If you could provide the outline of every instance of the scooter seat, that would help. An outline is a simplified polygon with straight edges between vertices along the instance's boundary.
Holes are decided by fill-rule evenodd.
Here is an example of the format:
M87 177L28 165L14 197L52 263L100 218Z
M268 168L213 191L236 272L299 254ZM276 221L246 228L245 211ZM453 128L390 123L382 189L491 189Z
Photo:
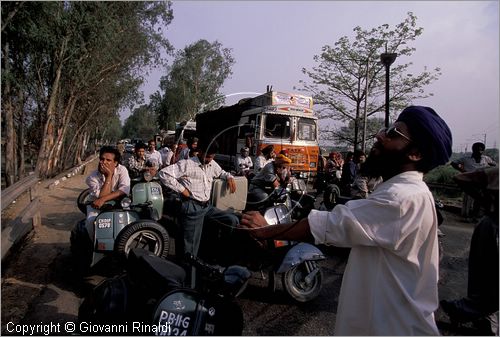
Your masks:
M159 257L148 251L141 249L132 249L129 253L129 273L132 279L137 282L146 283L152 287L157 287L162 289L179 287L183 286L186 277L186 273L184 269L175 263Z

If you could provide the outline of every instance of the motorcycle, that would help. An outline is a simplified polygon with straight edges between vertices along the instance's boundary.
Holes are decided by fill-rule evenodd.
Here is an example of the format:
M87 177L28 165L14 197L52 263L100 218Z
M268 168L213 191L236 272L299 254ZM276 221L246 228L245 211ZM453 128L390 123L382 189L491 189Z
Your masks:
M120 257L128 256L130 249L138 247L146 249L158 256L164 257L168 255L170 238L166 229L158 223L163 212L163 196L160 184L152 180L150 175L144 174L144 180L137 180L131 190L131 198L125 197L120 202L112 201L104 205L94 221L94 234L91 238L86 228L86 219L79 221L71 233L70 240L72 253L75 258L80 272L84 274L106 256L113 255ZM79 210L86 212L86 206L93 202L88 189L81 193L77 201Z
M199 255L207 261L214 261L219 264L224 265L239 264L247 267L253 271L268 275L268 287L272 292L276 291L276 278L280 275L283 287L289 296L300 303L310 301L317 297L322 287L322 273L318 261L325 259L325 255L317 248L310 244L279 240L268 240L264 242L259 242L254 239L246 232L229 227L222 224L212 223L204 227L200 246ZM273 225L281 223L291 223L293 219L292 202L289 189L285 188L276 188L265 202L267 206L263 213L269 225Z
M184 269L173 262L159 257L143 249L132 249L127 257L126 270L123 274L103 281L95 287L80 305L78 316L80 322L91 322L99 324L113 324L117 326L124 326L126 332L135 335L241 335L243 330L243 315L241 309L234 300L246 287L250 274L246 268L238 266L223 267L208 264L190 254L184 260L197 268L202 276L201 287L194 289L185 287L186 274Z

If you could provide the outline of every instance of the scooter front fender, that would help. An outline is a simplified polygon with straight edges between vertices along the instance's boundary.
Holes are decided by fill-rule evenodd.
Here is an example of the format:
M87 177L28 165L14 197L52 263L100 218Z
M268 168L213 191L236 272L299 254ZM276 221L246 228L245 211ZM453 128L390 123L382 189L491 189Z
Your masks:
M306 243L299 243L291 248L287 253L284 258L277 272L278 273L283 273L300 264L306 261L313 261L322 260L326 258L324 254L316 247L310 244Z

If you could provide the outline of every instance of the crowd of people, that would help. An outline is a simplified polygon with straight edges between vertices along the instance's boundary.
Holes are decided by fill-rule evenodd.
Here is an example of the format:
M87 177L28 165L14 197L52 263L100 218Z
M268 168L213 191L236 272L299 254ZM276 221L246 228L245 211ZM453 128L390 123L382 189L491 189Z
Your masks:
M88 212L87 227L90 233L92 220L104 202L122 197L130 192L130 177L146 172L157 176L164 186L179 194L182 200L179 219L180 240L176 245L176 254L191 253L197 255L203 226L209 221L215 219L247 233L257 240L278 239L304 241L351 248L342 283L338 305L335 334L348 335L440 335L433 315L439 306L438 293L439 264L438 253L438 224L433 196L423 180L423 175L438 166L449 163L452 145L451 132L446 123L431 107L411 106L402 111L392 126L378 131L376 141L368 155L358 150L347 153L344 159L339 152L331 152L323 166L324 170L338 179L342 192L353 198L344 205L338 205L330 211L312 210L308 217L292 224L268 225L259 211L245 211L240 219L231 213L216 209L209 202L212 183L215 178L225 179L230 193L235 193L234 174L249 177L249 200L256 201L266 199L267 190L286 183L290 178L290 159L285 152L276 154L272 145L261 149L260 154L252 160L249 147L243 147L235 160L235 173L226 172L213 160L218 148L216 143L194 138L178 144L166 144L157 152L155 140L136 145L134 155L123 163L118 149L105 147L101 148L99 167L86 180L96 198ZM487 220L481 221L474 233L469 262L469 289L468 298L440 303L453 321L466 321L486 317L494 330L494 317L498 315L498 301L491 301L491 292L495 289L498 298L498 167L486 172L485 166L496 166L495 162L483 155L484 147L474 144L472 157L455 161L450 164L462 172L482 172L480 177L456 178L465 186L476 186L488 191ZM492 266L479 256L487 246L491 258L496 254L496 281L490 281ZM475 200L483 199L468 190Z

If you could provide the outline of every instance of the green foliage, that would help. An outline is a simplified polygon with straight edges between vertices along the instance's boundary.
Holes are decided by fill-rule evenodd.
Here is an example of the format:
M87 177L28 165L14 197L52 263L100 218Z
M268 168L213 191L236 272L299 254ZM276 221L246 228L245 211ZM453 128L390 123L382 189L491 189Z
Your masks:
M112 117L111 117L109 121L105 126L103 133L106 139L108 139L110 144L114 144L115 143L122 138L123 131L121 123L119 116L116 114Z
M353 120L349 121L347 126L343 126L335 130L327 129L322 131L323 135L327 138L331 138L335 137L337 139L336 146L345 145L348 147L354 143L355 136L354 132L355 128ZM374 117L370 118L367 118L367 122L365 148L365 152L370 150L375 141L375 137L377 133L384 125L384 120L381 118ZM361 136L364 130L360 130Z
M346 36L340 38L333 47L328 45L324 46L320 55L315 55L314 60L318 65L310 69L303 68L303 73L309 76L311 82L299 81L304 87L300 90L312 93L318 107L317 111L320 119L334 120L344 123L353 123L354 131L354 136L351 143L356 148L360 142L365 102L367 118L385 109L385 68L380 61L380 55L385 52L398 54L398 58L391 67L390 94L390 106L393 115L415 99L424 98L433 95L425 93L423 88L437 79L440 74L440 69L436 68L432 72L425 70L421 73L416 75L408 72L411 62L403 63L406 57L410 57L416 49L409 44L422 34L423 29L416 26L416 16L409 12L407 18L390 30L389 25L385 24L370 30L364 30L359 26L354 28L355 36L353 42ZM340 138L336 130L329 129L326 133L321 135L334 139Z
M213 109L224 103L224 98L219 92L224 82L232 73L231 68L234 63L230 48L223 48L221 43L217 41L210 43L205 40L200 40L177 52L172 66L168 67L168 73L160 79L160 91L151 96L151 106L158 115L158 120L161 128L168 129L173 129L176 121L188 120L204 109Z
M449 165L443 165L437 167L430 171L425 175L424 180L429 183L437 183L441 184L456 185L452 178L459 172Z
M156 121L156 113L150 109L149 105L142 105L134 110L130 116L126 119L125 124L123 128L123 138L138 138L142 139L146 141L152 138L159 132Z
M55 174L56 164L73 152L78 157L79 145L93 143L101 137L113 137L118 137L117 111L141 101L143 96L137 91L143 81L149 66L164 65L165 61L161 56L163 51L171 52L172 47L159 28L167 26L173 18L170 1L67 2L2 2L2 97L8 97L9 106L19 115L15 128L29 130L30 144L40 150L37 166L41 176Z

